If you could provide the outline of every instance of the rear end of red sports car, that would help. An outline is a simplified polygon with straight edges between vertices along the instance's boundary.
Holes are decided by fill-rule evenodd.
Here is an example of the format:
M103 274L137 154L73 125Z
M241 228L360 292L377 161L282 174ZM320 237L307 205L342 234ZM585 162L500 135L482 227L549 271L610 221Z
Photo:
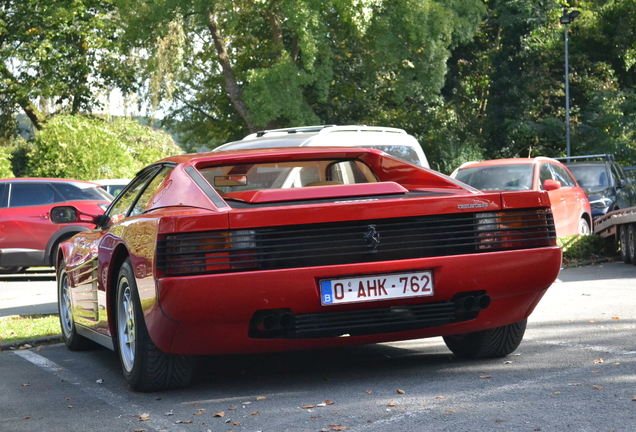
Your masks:
M475 358L504 356L515 350L523 338L526 320L559 272L561 260L547 194L533 191L494 193L482 193L433 171L405 163L376 150L325 148L221 152L170 158L143 170L126 192L116 200L97 231L62 245L59 265L62 326L70 349L77 348L77 340L90 339L119 349L125 376L138 391L185 386L191 374L190 356L305 349L442 336L450 349L458 356ZM160 353L172 372L159 375L149 353ZM86 314L86 285L95 287L94 311ZM90 272L98 277L81 278Z

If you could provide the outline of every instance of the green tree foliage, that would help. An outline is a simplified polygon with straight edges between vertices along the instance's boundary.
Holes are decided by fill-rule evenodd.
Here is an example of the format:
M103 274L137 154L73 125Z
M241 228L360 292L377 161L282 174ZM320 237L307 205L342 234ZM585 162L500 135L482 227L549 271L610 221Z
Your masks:
M90 180L114 178L130 178L145 165L165 157L181 153L181 149L163 132L151 129L131 120L119 120L112 123L80 116L60 115L48 121L34 139L33 147L28 155L27 175L37 177L71 178L82 180Z
M565 4L559 0L521 0L517 1L494 0L487 2L488 13L472 43L454 50L449 66L450 75L443 92L447 106L463 121L457 123L484 152L484 158L550 156L565 156L566 146L565 138L564 27L559 21ZM635 132L636 128L634 85L636 78L636 35L633 31L636 21L636 1L583 1L573 5L582 13L568 26L571 134L571 155L614 153L621 162L632 165L636 162Z
M169 118L182 134L180 138L192 148L205 143L210 147L259 129L321 123L376 123L382 119L398 119L394 126L402 125L398 112L412 109L421 101L433 101L442 86L451 48L470 39L480 22L484 7L479 0L398 0L384 1L352 0L190 1L176 0L168 2L117 0L122 16L127 19L126 35L150 53L148 64L154 74L162 77L150 79L149 94L164 96L153 83L162 82L164 90L169 88L174 101ZM175 25L182 25L182 31L175 31ZM182 65L173 60L183 58Z
M5 116L14 113L18 106L27 116L38 130L49 114L40 108L48 103L53 106L46 109L74 113L89 111L99 103L96 96L100 90L106 90L115 86L121 88L124 93L131 90L135 81L135 75L127 62L122 61L126 53L118 38L120 31L116 12L110 0L83 0L67 1L45 0L3 0L0 5L0 98L0 113Z
M11 159L10 148L6 147L0 147L0 178L13 178L14 176L11 165Z

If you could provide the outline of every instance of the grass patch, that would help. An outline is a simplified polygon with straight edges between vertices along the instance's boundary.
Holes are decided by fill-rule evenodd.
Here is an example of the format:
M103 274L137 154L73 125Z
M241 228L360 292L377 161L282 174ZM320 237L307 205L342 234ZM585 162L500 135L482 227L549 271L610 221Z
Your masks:
M23 316L12 316L0 318L0 343L8 343L36 339L59 334L61 333L60 323L58 315L27 315Z

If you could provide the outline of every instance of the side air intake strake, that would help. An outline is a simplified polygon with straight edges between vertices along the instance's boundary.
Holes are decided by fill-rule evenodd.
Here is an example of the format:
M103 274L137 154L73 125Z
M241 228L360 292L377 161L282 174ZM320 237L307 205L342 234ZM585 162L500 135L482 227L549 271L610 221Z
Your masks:
M250 229L165 234L158 239L157 268L166 276L188 275L321 266L343 264L399 260L429 257L492 252L506 250L536 248L556 245L556 235L552 214L547 208L508 211L468 213L331 223L267 227Z

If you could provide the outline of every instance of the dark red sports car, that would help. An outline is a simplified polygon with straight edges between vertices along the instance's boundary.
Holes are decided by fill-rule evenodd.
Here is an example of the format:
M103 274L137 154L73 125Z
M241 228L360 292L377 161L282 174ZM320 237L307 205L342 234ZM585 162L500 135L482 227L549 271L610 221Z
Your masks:
M68 205L54 208L51 218L57 223L95 222L95 231L81 233L61 245L57 261L60 318L66 345L72 350L84 348L92 340L119 352L125 377L133 389L145 391L187 386L194 367L193 355L260 352L372 343L440 336L457 356L474 358L504 356L514 351L523 338L526 320L559 272L561 259L547 193L531 191L482 193L439 173L398 160L378 150L358 148L282 148L186 155L164 159L143 169L102 216L91 217Z

